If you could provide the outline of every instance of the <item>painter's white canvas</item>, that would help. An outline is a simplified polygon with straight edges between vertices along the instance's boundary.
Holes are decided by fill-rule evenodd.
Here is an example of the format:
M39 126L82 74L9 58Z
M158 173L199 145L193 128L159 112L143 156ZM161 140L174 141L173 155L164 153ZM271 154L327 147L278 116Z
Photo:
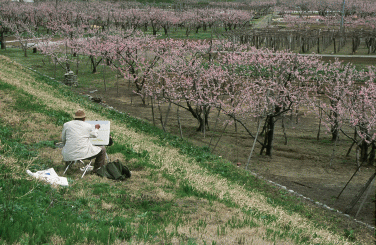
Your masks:
M107 145L109 144L110 128L110 121L84 121L86 122L93 125L93 127L97 124L101 125L100 126L100 127L97 138L90 138L91 143L94 145Z

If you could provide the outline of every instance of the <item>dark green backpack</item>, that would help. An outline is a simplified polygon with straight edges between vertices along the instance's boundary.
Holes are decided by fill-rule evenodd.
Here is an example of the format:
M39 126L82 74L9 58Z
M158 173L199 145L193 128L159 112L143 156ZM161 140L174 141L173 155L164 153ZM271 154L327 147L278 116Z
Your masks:
M114 161L109 163L103 166L97 171L97 175L98 175L102 177L106 177L110 179L117 180L124 180L131 177L131 171L125 166L118 161L120 160L116 160Z

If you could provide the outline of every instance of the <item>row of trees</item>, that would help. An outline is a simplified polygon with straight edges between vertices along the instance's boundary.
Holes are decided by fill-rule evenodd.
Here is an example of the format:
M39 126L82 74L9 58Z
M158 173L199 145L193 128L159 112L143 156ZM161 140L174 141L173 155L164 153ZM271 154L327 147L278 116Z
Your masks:
M368 160L373 164L375 148L375 130L376 116L375 79L375 68L371 67L366 71L357 71L355 67L337 62L325 64L316 57L300 56L284 51L276 53L266 49L258 49L227 42L213 41L189 41L166 39L160 40L140 32L131 31L115 34L114 30L90 38L66 39L63 46L52 42L46 42L38 48L62 64L73 64L78 56L86 56L98 63L106 60L106 65L123 76L126 81L135 84L135 92L140 96L145 104L149 99L155 109L163 103L173 104L190 113L198 122L198 131L204 132L208 129L208 121L212 111L217 110L226 115L229 121L237 121L262 147L261 154L265 151L266 155L272 155L273 143L276 122L287 114L299 110L303 107L317 113L319 119L331 133L335 145L341 132L352 140L361 150L359 157L363 162ZM253 119L259 123L261 129L255 132L245 124ZM259 139L260 134L264 135L264 139Z
M276 10L280 12L289 12L294 11L302 15L312 14L312 12L317 12L319 15L324 16L333 15L333 13L341 13L343 7L344 2L345 4L344 12L346 16L353 15L358 15L359 17L374 16L376 12L376 7L374 1L370 0L314 0L299 0L294 2L286 0L280 0L278 5L276 2Z
M190 113L198 122L198 131L204 132L208 129L208 120L213 110L217 110L228 118L229 122L234 121L242 125L252 138L261 145L261 152L271 156L274 142L275 124L287 114L299 110L303 107L317 113L319 119L331 133L335 145L341 132L351 139L361 150L359 155L362 162L369 161L372 165L375 157L376 115L375 67L369 67L367 71L358 71L351 64L345 65L339 62L323 64L318 57L300 56L287 51L273 52L267 49L258 49L225 41L192 41L167 39L159 40L154 35L147 35L140 31L133 29L124 30L115 26L97 29L75 18L74 22L62 21L50 21L48 26L49 34L45 34L38 42L37 48L68 72L75 64L78 71L80 57L89 57L95 73L97 65L102 64L116 71L123 76L125 81L135 84L135 93L139 94L144 102L151 100L153 108L163 103L173 104ZM22 33L23 26L18 20L14 22L4 22L16 33ZM253 119L257 122L257 132L245 123ZM39 30L28 28L28 32L34 35ZM56 34L60 37L58 41L54 40ZM258 139L261 134L264 138Z
M34 4L25 4L7 1L1 3L0 12L0 35L1 49L5 48L5 35L16 35L18 40L24 39L25 41L19 43L27 49L28 44L26 40L40 36L41 32L54 33L57 27L61 25L83 27L90 29L109 29L116 28L125 30L129 29L150 30L153 35L163 32L166 36L170 34L171 30L183 29L188 37L193 32L206 31L210 28L214 30L218 27L222 27L226 30L233 30L250 25L250 21L254 16L253 11L236 10L236 5L244 6L239 3L223 3L218 6L226 6L226 8L212 8L202 9L198 8L178 9L165 9L133 4L99 2L94 4L86 2L42 2ZM326 15L313 18L304 15L298 16L284 15L283 21L291 29L304 32L313 28L320 29L340 30L341 14L337 11ZM362 4L356 5L350 2L346 6L351 7L353 15L345 17L344 26L349 30L361 29L375 31L375 7L365 0ZM317 7L327 4L340 10L339 1L313 1L310 5L315 3ZM261 7L265 9L265 3L253 2L247 7L256 9ZM371 51L374 44L374 38L370 37L365 42ZM282 2L276 6L281 10L282 6L288 6L291 11L294 7ZM229 4L235 9L229 9ZM300 3L308 4L305 0ZM273 5L269 3L268 8ZM247 32L242 31L245 35Z
M322 17L324 16L299 16L285 15L282 22L286 23L288 28L297 30L324 29L339 30L341 23L341 14L333 14L333 15ZM343 24L344 31L357 30L362 29L375 31L376 27L376 16L371 16L359 17L356 15L349 15L344 18L344 26Z
M130 28L146 30L151 29L154 36L162 30L164 34L168 35L171 29L176 28L184 29L187 36L194 31L197 33L200 29L205 30L209 28L222 27L226 30L229 30L248 25L253 17L253 12L233 9L220 9L216 8L204 9L190 9L172 10L150 7L141 8L137 7L135 8L121 3L103 2L90 3L86 2L51 2L29 3L25 4L16 2L4 1L0 4L0 22L2 27L0 31L1 40L4 41L4 36L6 32L12 32L21 31L20 25L26 26L31 30L50 32L54 30L55 26L67 25L68 26L84 26L92 29L99 28L104 29L117 28L125 30Z
M249 43L257 47L265 47L279 50L282 49L289 49L301 53L313 52L320 53L331 46L330 52L337 53L346 46L352 45L351 53L355 54L361 46L365 47L369 54L376 52L376 41L375 37L376 31L376 16L375 11L376 3L367 1L359 1L357 6L351 1L343 5L343 1L322 1L298 2L298 6L302 4L309 4L309 9L318 9L323 6L330 5L330 10L326 10L324 14L319 11L303 11L300 6L298 11L291 11L292 6L285 7L289 12L283 10L282 5L278 5L279 13L279 17L269 22L268 28L245 30L236 30L220 34L232 40L237 40L242 43Z

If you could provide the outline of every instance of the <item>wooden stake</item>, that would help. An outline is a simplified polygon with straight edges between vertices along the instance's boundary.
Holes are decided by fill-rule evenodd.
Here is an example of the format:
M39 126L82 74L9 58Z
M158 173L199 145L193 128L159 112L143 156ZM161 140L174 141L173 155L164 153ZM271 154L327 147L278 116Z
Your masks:
M169 114L171 108L171 104L173 103L169 102L169 106L166 114L165 120L163 124L164 124L163 127L165 128L166 127Z
M362 188L359 192L357 196L353 199L350 205L346 210L345 212L346 214L350 213L352 209L353 209L356 204L360 199L363 194L367 189L373 181L376 175L376 173L374 173L369 179L364 187L362 187Z
M373 184L375 180L375 178L373 178L373 181L372 179L370 186L369 184L368 190L365 197L362 202L355 216L355 218L357 217L365 202L368 197L369 194L372 188Z
M179 110L179 105L177 108L177 117L178 123L180 134L181 139L183 139L182 129L180 121Z
M284 145L287 145L288 142L287 137L285 125L284 120L285 116L283 114L282 118L281 123L282 121L282 127L285 140Z
M153 125L155 126L156 125L155 122L155 115L154 110L153 97L152 96L150 97L151 101L151 105L152 113Z
M317 140L318 142L320 138L320 134L321 128L322 118L323 112L321 111L323 111L320 105L320 114L319 112L320 116L319 121L319 126L317 136Z
M214 134L215 129L216 131L217 124L219 120L219 117L221 109L219 107L217 117L215 123L214 129L213 129L211 137L208 148L210 149L212 141Z
M254 150L260 130L261 126L261 121L262 120L258 119L258 128L253 144L250 154L248 158L247 163L245 169L246 170L247 170L250 162L250 160Z
M360 165L351 177L344 187L339 194L336 199L339 199L340 196L350 182L356 174L360 169L360 168L364 163L364 162L361 164Z
M215 149L217 146L224 133L226 128L227 128L228 124L228 122L227 122L221 134L221 135L216 144L211 152L212 154L215 150Z
M160 120L163 131L166 132L166 130L164 126L162 112L161 110L159 100L158 103L158 108L160 115Z
M205 139L206 129L206 113L205 106L202 107L203 115L203 128L204 126L203 131L203 136Z
M107 89L106 84L105 73L105 68L106 66L103 61L103 75L104 89L106 93Z

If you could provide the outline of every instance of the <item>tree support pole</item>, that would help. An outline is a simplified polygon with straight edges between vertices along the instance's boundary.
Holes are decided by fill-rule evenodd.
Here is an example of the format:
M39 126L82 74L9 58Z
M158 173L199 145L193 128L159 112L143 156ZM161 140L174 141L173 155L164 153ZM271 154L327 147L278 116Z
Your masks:
M371 184L373 181L376 175L376 173L374 173L369 179L365 186L361 189L358 195L354 198L350 204L349 209L348 207L346 211L345 212L346 214L350 213L352 209L353 209L356 204L360 199L363 194ZM359 209L358 213L360 211Z
M375 180L375 179L374 177L369 187L365 197L362 202L355 216L355 218L357 217L365 202L368 197L370 192L372 188L372 186Z
M340 196L350 182L356 174L360 169L360 168L363 164L364 162L361 164L360 164L356 171L354 173L346 184L337 197L338 200Z
M261 123L259 119L259 121L258 130L255 137L252 148L250 154L248 158L247 164L245 168L245 170L247 170L250 162L253 151L254 151L255 145L257 141L257 137L258 137L261 126Z
M177 106L177 119L179 128L180 134L181 139L183 139L182 128L180 121L179 110L179 106Z
M228 122L227 122L223 130L221 135L216 144L212 150L212 152L211 150L212 155L215 150L215 148L216 148L224 133L228 125Z

